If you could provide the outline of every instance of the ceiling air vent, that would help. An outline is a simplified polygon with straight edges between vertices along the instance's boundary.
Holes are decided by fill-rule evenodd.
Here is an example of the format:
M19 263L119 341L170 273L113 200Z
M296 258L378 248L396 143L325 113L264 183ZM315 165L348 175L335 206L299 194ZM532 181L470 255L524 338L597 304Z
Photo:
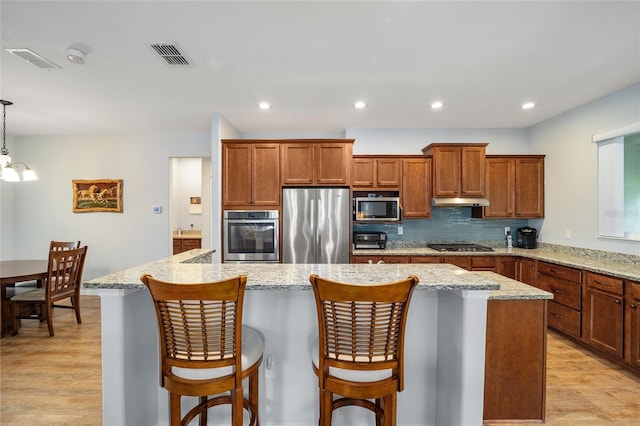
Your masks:
M45 69L61 69L61 67L54 63L48 60L29 49L25 48L5 48L5 52L6 51L40 68Z
M180 50L178 46L174 43L151 43L150 46L168 65L175 66L187 66L187 67L192 65L189 60Z

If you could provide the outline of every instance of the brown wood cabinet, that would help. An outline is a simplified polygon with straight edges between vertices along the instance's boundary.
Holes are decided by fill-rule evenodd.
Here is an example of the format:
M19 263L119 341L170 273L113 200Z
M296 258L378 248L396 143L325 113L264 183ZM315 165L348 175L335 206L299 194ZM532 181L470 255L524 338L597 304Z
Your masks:
M431 217L431 189L432 159L423 157L419 158L416 157L412 158L402 158L402 184L400 194L401 198L402 214L404 218L427 218Z
M485 197L485 153L487 144L430 144L422 150L424 154L433 157L433 197Z
M516 279L519 281L529 285L536 286L536 264L534 260L523 258L518 258L516 261Z
M586 343L601 350L622 358L624 357L623 339L624 335L624 284L622 279L586 272L585 285L583 319L583 337Z
M173 255L177 254L194 249L198 249L201 248L201 238L173 238Z
M534 156L486 156L486 196L490 203L487 207L473 209L473 217L502 218L544 218L544 155Z
M487 328L486 343L484 401L483 420L490 421L515 423L522 422L532 423L545 422L546 352L546 300L489 300L487 304Z
M276 143L254 143L244 140L222 140L222 165L223 207L254 209L266 206L279 206L281 189L279 177L280 153L280 146Z
M626 284L627 299L626 308L626 314L625 337L627 357L630 364L636 367L640 368L640 283L638 283L627 281Z
M497 260L497 268L496 272L501 275L505 276L512 279L516 279L516 258L512 256L500 256Z
M281 161L282 185L292 186L297 185L311 186L316 185L333 185L346 186L351 185L351 168L353 139L346 140L291 140L283 141L281 148Z
M400 190L402 178L401 172L402 160L395 156L353 156L352 163L352 187L356 190L361 189Z
M410 259L410 263L425 263L429 264L434 263L441 263L442 259L438 256L411 256Z
M582 302L582 270L559 265L552 264L547 262L538 262L536 281L536 286L554 295L554 301L549 301L548 310L548 322L549 326L577 338L581 338Z

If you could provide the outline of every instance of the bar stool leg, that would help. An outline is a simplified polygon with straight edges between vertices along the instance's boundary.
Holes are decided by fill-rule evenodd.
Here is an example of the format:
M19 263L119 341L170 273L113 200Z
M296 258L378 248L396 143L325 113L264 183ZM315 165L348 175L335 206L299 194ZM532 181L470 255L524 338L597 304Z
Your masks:
M243 403L244 399L242 386L238 389L236 389L231 392L232 404L232 426L243 426Z
M332 420L332 409L333 395L330 391L322 390L320 396L321 404L320 411L321 409L320 418L320 426L331 426Z
M392 394L384 397L384 426L396 426L397 406L397 397L396 392Z
M249 400L252 406L256 411L256 421L255 425L259 426L259 395L258 391L259 387L259 370L257 370L249 376Z
M202 395L199 399L201 405L204 407L202 411L199 416L199 426L206 426L207 424L208 412L207 406L206 408L207 397Z
M177 394L170 393L170 426L181 426L181 396Z

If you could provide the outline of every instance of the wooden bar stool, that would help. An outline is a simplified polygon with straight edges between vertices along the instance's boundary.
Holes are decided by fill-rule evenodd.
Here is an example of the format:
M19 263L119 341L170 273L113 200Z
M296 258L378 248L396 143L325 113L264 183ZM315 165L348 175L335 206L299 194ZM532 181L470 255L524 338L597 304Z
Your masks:
M154 302L159 327L161 384L169 393L171 426L186 425L198 415L200 426L207 425L207 411L211 407L223 404L231 404L232 426L243 426L243 407L249 411L251 425L258 425L258 376L264 348L264 339L257 330L242 325L242 317L244 293L247 279L243 275L220 281L194 284L174 283L157 280L145 273L140 279L149 289ZM199 396L199 403L182 418L181 412L181 396ZM243 382L248 377L248 398L244 397Z
M397 392L403 391L404 383L403 354L406 317L412 293L419 280L415 275L394 283L370 285L341 283L324 279L314 274L310 278L316 301L319 330L319 339L312 349L313 370L317 374L320 391L320 426L330 426L334 410L347 405L359 406L376 413L376 425L392 426L396 424Z

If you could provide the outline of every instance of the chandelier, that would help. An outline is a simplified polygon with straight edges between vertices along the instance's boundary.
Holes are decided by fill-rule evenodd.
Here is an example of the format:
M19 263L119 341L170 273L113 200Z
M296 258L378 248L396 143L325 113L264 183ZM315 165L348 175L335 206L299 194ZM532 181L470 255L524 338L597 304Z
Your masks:
M6 107L13 104L12 102L4 100L0 100L3 107L3 142L2 147L0 150L0 180L4 180L8 182L14 182L38 180L36 173L23 162L13 162L6 147ZM22 177L21 177L16 168L17 165L23 168Z

